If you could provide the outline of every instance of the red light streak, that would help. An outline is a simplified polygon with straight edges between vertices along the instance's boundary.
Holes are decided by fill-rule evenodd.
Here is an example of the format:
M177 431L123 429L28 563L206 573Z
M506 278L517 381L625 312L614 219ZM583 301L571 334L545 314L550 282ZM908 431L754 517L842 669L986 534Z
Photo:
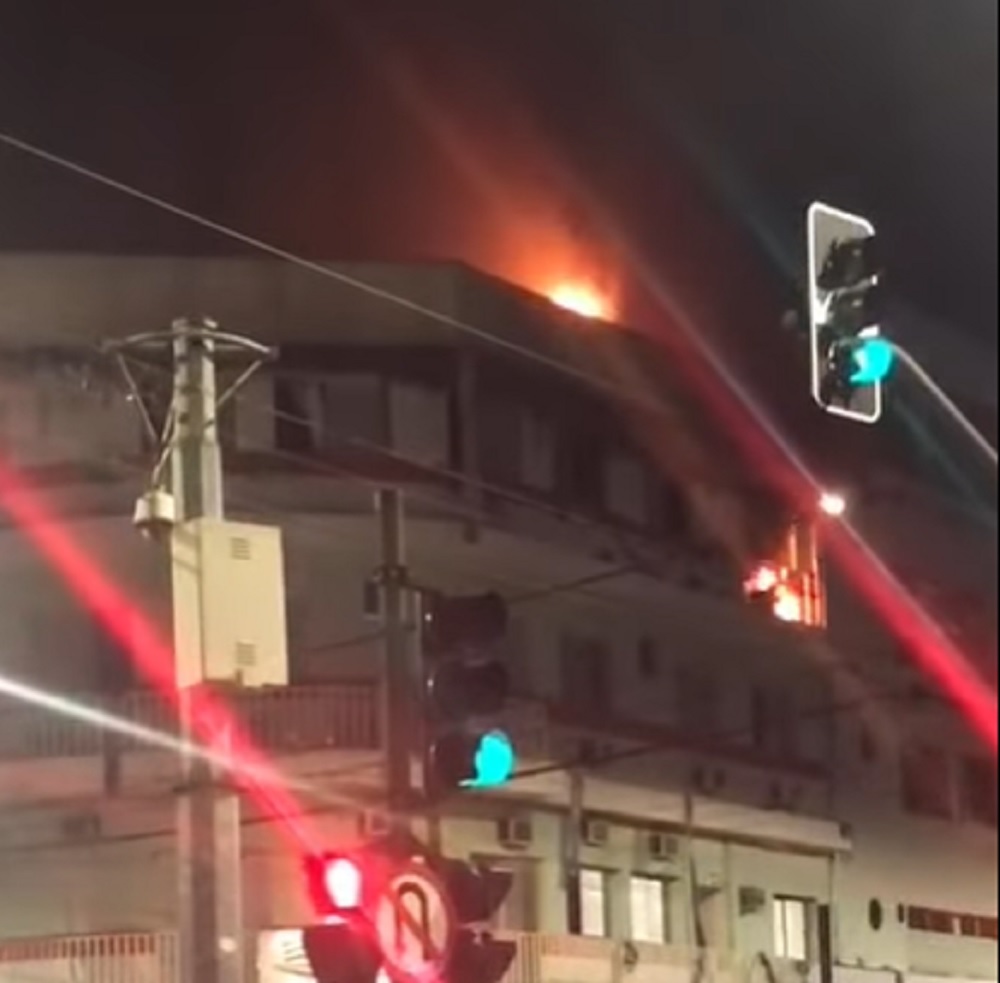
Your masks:
M143 676L175 707L180 703L173 676L173 653L146 617L99 568L45 509L37 496L24 480L0 461L0 504L40 553L61 576L80 602L130 654ZM194 736L214 750L223 734L228 745L223 750L242 765L234 770L239 774L254 776L247 790L257 807L276 820L293 838L299 849L312 849L314 844L303 825L300 806L285 787L272 765L253 747L223 703L206 690L200 690L192 695Z

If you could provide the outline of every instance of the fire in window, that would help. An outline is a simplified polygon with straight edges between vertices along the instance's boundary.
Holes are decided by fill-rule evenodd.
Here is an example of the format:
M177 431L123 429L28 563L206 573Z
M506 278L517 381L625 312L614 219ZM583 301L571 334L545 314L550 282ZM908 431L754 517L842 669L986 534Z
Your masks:
M776 563L764 562L754 568L744 582L744 593L750 602L763 608L774 618L784 622L819 627L823 624L816 588L810 575Z

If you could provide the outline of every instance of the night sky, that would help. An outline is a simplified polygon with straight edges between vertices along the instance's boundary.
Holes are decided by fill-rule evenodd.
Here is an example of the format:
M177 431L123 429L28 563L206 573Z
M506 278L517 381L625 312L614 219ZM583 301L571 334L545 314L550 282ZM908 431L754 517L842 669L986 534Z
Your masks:
M655 316L654 288L665 289L705 327L771 323L800 275L802 210L815 197L873 216L887 240L896 288L915 304L996 345L997 313L997 4L991 0L741 0L545 0L504 2L429 0L211 0L165 4L0 0L0 127L294 250L332 258L458 257L541 290L556 275L582 275L619 294L623 316L644 321ZM202 235L0 148L0 248L208 249Z

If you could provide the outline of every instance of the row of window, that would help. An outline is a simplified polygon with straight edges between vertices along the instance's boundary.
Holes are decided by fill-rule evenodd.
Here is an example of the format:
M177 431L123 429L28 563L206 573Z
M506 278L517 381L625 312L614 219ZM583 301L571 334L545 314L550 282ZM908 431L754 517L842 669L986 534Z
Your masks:
M673 922L676 893L684 890L683 882L643 875L631 875L628 880L628 935L633 941L663 944L671 942L678 927ZM805 961L811 956L815 903L810 899L778 895L771 898L770 909L774 956L781 959ZM609 886L612 875L602 869L582 868L579 879L580 903L579 934L607 938L613 934L612 913L609 898ZM714 889L699 889L696 893L698 931L707 946L714 947L725 942L725 900L722 892ZM682 903L679 907L682 912L686 906Z
M662 534L686 533L691 521L684 495L634 455L615 450L597 438L592 427L573 415L559 420L514 399L500 406L479 400L479 439L483 450L477 467L486 483L539 493L566 507L601 514ZM462 424L454 394L443 387L385 378L375 374L345 374L321 378L277 377L274 386L274 403L278 416L273 437L278 450L306 454L337 450L351 444L386 449L423 465L458 470L463 466Z
M998 937L998 918L994 917L958 913L918 906L909 906L906 911L906 924L912 930L945 935L958 935L969 938L976 938L996 941Z
M788 761L800 759L806 751L807 742L802 717L806 708L797 705L791 693L760 685L751 686L741 723L734 724L723 678L705 666L677 665L668 673L655 640L647 636L639 639L635 652L635 674L642 683L660 687L674 725L686 735L708 741L726 741L747 745L763 754ZM564 634L560 639L559 664L560 698L566 708L582 717L607 717L614 704L614 674L618 653L603 639L575 634Z
M942 748L924 745L904 751L901 764L901 795L904 808L913 815L937 819L966 821L997 828L997 768L994 760L980 755L964 755L956 757Z

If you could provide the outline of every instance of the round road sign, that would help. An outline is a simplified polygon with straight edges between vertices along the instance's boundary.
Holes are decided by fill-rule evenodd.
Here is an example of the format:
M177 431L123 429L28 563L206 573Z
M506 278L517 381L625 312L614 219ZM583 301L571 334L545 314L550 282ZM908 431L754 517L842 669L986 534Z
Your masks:
M456 930L455 915L444 884L429 868L414 862L392 876L375 904L374 927L386 965L393 975L404 980L427 980L439 978L450 957Z

